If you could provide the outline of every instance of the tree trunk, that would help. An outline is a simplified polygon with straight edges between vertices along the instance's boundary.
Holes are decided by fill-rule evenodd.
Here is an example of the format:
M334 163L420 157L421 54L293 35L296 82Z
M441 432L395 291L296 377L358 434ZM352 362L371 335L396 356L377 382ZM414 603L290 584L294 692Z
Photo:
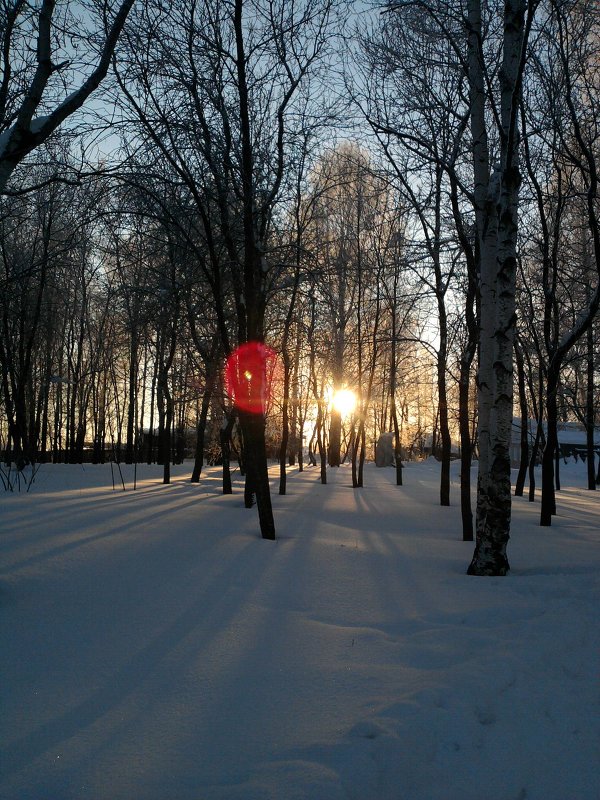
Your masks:
M360 442L360 423L357 431L354 419L351 420L350 441L351 462L352 482L353 488L359 488L362 484L359 483L358 468L358 457Z
M398 325L397 314L398 276L397 270L394 271L393 288L391 315L391 355L389 386L390 408L390 417L394 432L394 453L396 476L396 486L403 486L403 469L402 460L400 427L398 421L397 405L396 400L397 378L397 329ZM384 412L383 419L385 421L386 415Z
M555 481L555 454L558 448L558 438L557 434L558 414L557 409L558 369L551 363L548 370L546 407L547 429L547 435L542 460L542 488L540 526L551 526L552 516L556 514Z
M148 436L148 442L147 461L148 465L153 464L154 452L154 427L157 389L158 361L156 357L153 371L151 391L150 414Z
M451 449L451 440L448 421L448 412L446 388L445 373L446 366L439 363L438 368L439 418L441 446L440 504L442 506L450 506L450 471ZM442 371L445 374L441 376Z
M393 387L394 394L392 394L391 401L391 418L394 431L394 453L396 477L396 486L403 486L403 468L401 454L400 430L399 428L397 411L395 399L395 387Z
M358 472L358 487L363 487L364 483L364 467L366 456L366 434L364 422L361 422L360 431L360 450Z
M131 329L131 334L129 373L129 385L127 415L126 445L125 454L125 463L129 464L133 463L134 458L135 436L135 415L137 400L137 379L138 365L137 361L138 345L138 338L135 326Z
M534 502L536 485L535 478L535 468L537 461L539 451L542 440L543 434L542 422L539 419L537 423L536 434L531 451L528 469L529 477L529 489L528 498L529 502Z
M239 417L244 440L244 451L247 462L247 476L251 476L252 488L256 496L256 500L262 539L275 540L276 536L270 493L265 441L265 415L239 411Z
M255 485L254 476L252 471L253 467L249 460L245 457L246 472L245 476L244 495L244 506L249 509L253 507L255 500Z
M519 401L521 421L520 432L520 456L519 469L514 492L515 496L523 496L524 487L529 461L529 412L527 402L524 363L522 355L519 347L515 345L515 357L518 373L518 383Z
M298 325L298 333L296 342L290 393L291 417L291 442L288 462L289 466L294 466L298 457L299 471L302 471L302 442L301 417L299 401L299 391L298 380L300 361L300 350L301 346L300 337L300 326Z
M440 506L450 506L450 476L451 440L449 427L447 393L446 373L447 361L447 323L444 296L440 293L438 297L438 310L440 334L440 343L437 355L437 377L439 428L441 444Z
M222 494L232 494L232 487L230 466L231 452L231 436L235 419L235 412L231 409L229 417L225 411L220 432L220 441L222 457Z
M319 455L320 467L320 474L321 484L323 485L327 484L327 466L326 449L323 440L323 423L322 400L319 405L317 420L317 443Z
M587 332L587 364L586 407L586 439L588 490L596 490L595 456L594 445L594 350L593 325L590 325Z
M341 462L341 413L334 408L332 408L330 416L329 436L328 459L328 463L330 467L339 467Z
M286 463L289 441L289 431L290 427L289 422L290 400L291 366L291 361L286 345L282 354L284 374L283 379L282 429L281 441L279 455L279 466L280 470L279 481L279 495L286 495L287 481Z
M475 552L467 573L471 575L505 575L509 569L506 551L509 538L511 511L511 483L510 442L512 422L513 373L513 346L515 327L516 250L518 226L518 192L521 178L518 165L518 133L516 124L522 65L521 55L524 44L526 0L506 0L504 8L503 61L499 75L501 136L500 165L489 178L490 161L486 137L484 151L477 140L485 128L485 94L480 95L483 88L481 40L481 10L478 1L469 2L469 64L471 72L471 97L477 104L472 111L473 151L476 183L481 170L484 174L485 201L477 204L481 263L480 366L479 397L480 420L479 439L480 452Z
M205 435L207 419L213 392L213 385L212 380L207 380L206 388L203 395L200 414L198 420L196 430L196 442L194 466L191 477L191 482L195 484L199 482L204 460L204 451Z
M166 375L161 374L158 380L158 402L159 424L158 440L159 442L159 462L163 467L163 484L169 484L171 476L170 469L171 433L173 414L173 406L168 384L168 379Z
M473 517L471 497L471 478L472 448L469 419L469 389L471 361L464 353L460 363L459 392L459 429L461 448L460 498L461 502L462 537L464 541L473 541L474 537L473 526Z

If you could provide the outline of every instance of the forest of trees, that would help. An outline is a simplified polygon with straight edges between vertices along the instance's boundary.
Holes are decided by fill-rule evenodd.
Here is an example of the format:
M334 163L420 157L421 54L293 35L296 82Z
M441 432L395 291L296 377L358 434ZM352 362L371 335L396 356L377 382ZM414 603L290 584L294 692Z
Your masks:
M542 463L540 523L549 526L556 509L560 423L579 422L587 433L588 489L595 489L600 477L593 435L600 416L600 199L600 10L596 0L400 0L370 4L340 0L83 0L76 2L0 0L0 119L0 447L4 488L12 487L11 471L45 462L156 461L170 482L170 464L190 457L190 480L199 481L204 463L223 464L223 493L231 492L230 461L237 458L246 477L245 505L257 505L262 537L276 538L267 471L268 459L280 460L279 493L286 493L286 465L314 463L326 483L328 469L351 462L353 487L363 487L363 468L381 433L393 432L397 484L407 459L433 455L440 461L440 503L450 504L450 460L460 457L463 539L476 541L470 574L506 574L511 502L510 443L514 417L533 422L520 426L522 456L515 491L535 499L534 465ZM278 356L268 362L270 387L262 413L246 410L226 389L223 366L239 345L250 342L268 345ZM343 388L353 391L357 405L345 413L332 400ZM471 507L471 464L478 468L476 510Z

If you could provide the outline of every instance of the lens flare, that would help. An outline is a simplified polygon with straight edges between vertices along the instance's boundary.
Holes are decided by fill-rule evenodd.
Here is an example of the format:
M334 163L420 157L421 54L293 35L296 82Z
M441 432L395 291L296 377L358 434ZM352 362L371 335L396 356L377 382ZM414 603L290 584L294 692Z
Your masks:
M271 399L271 395L274 373L277 362L277 354L273 349L260 342L248 342L235 349L226 361L224 376L226 391L237 407L244 411L257 414L265 413Z

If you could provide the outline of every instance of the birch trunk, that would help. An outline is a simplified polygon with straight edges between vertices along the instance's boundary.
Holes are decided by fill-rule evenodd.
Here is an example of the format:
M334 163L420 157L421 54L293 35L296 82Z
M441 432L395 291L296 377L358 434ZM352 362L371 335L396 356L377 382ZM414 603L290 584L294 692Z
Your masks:
M469 2L469 62L471 86L473 147L478 233L480 240L480 294L479 437L480 449L476 525L476 547L467 573L473 575L505 575L509 568L506 550L509 538L511 509L510 446L513 394L513 351L515 324L516 249L518 224L518 193L520 180L516 123L525 30L526 0L506 0L504 7L503 61L499 76L501 125L500 136L500 163L491 171L485 131L485 102L481 93L484 82L481 43L481 10L479 1Z

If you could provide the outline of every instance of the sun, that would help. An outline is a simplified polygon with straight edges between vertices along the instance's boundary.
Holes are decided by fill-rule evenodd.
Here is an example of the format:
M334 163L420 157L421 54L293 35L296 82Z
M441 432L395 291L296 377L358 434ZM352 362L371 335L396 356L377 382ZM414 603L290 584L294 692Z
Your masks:
M332 407L342 416L350 415L354 410L356 406L356 396L350 389L342 389L335 393L332 399Z

